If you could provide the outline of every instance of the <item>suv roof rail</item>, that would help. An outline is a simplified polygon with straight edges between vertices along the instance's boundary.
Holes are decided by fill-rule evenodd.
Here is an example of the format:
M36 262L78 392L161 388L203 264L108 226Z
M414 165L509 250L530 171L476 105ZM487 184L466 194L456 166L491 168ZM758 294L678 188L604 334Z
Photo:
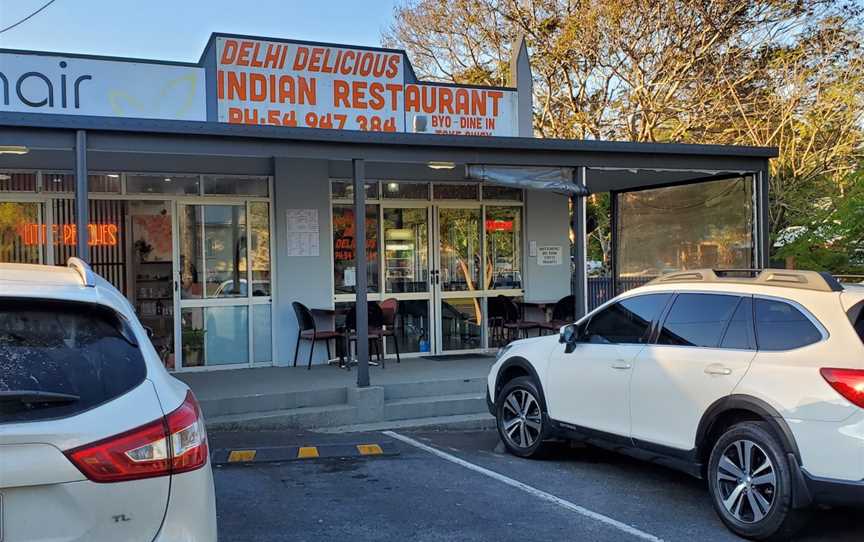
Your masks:
M90 266L83 260L77 257L70 257L67 262L67 267L76 271L81 279L83 287L95 287L95 276Z
M665 274L649 282L648 284L688 283L692 282L711 283L722 283L755 284L767 286L776 286L816 291L833 292L843 291L843 287L834 277L827 273L812 271L777 269L695 269Z

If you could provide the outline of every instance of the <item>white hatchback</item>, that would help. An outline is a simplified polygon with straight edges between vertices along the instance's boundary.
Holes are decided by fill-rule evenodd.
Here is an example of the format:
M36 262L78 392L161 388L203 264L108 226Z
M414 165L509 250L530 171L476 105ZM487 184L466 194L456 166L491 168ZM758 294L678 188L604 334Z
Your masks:
M217 537L214 489L204 422L196 400L188 387L167 373L128 301L109 283L93 273L83 261L72 258L67 268L40 265L0 264L0 541L5 542L65 541L110 542L215 541Z
M706 480L716 512L734 533L752 539L786 539L802 524L811 503L864 505L864 286L842 286L830 276L813 272L776 270L750 271L695 270L666 275L610 301L573 324L562 327L559 337L542 337L514 342L501 350L488 378L488 403L508 451L527 458L539 454L550 437L577 439L676 468Z

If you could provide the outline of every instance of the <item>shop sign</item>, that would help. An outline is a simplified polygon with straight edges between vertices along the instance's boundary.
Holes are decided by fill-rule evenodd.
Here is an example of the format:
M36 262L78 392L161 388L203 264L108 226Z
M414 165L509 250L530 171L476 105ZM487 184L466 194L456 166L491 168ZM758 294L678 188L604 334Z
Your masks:
M0 112L45 113L113 117L206 121L205 72L203 68L165 64L34 54L0 53Z
M119 231L117 224L109 223L89 223L88 228L88 246L117 246ZM25 246L40 245L47 245L47 225L34 223L21 223L18 228L18 234ZM77 224L54 224L51 229L54 245L61 245L72 246L77 245Z
M223 37L217 37L216 44L218 121L227 123L392 132L411 132L471 135L517 135L516 118L516 91L491 88L467 88L448 85L407 83L404 55L399 52Z
M513 220L493 220L489 219L491 220L486 220L486 228L487 232L513 232Z

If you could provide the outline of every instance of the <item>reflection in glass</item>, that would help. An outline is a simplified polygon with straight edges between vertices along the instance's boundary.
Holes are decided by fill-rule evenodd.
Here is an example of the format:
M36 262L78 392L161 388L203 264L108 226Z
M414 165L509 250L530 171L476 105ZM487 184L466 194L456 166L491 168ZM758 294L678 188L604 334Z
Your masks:
M197 176L166 174L167 175L128 175L126 179L128 193L151 193L174 194L188 194L195 195L199 194L199 177Z
M436 199L455 199L474 200L478 199L478 185L473 183L461 183L459 184L433 184L433 197Z
M61 173L43 172L43 179L42 190L45 192L74 192L76 187L75 175L70 173ZM88 190L93 192L94 190L88 186Z
M183 308L181 314L182 367L194 367L204 365L205 354L204 345L205 332L204 323L204 309L199 307L194 308Z
M331 183L332 199L346 199L353 200L354 196L354 187L352 181L332 181ZM378 199L378 182L366 182L365 185L367 199Z
M37 176L35 173L25 173L0 170L0 192L6 192L11 191L16 192L20 191L27 192L36 192Z
M203 297L204 267L202 245L202 231L201 226L203 210L202 206L190 205L179 205L178 229L180 235L179 244L180 248L179 261L181 298L186 299L199 299Z
M271 296L271 253L269 219L269 204L265 202L250 202L249 207L249 216L251 240L249 249L252 272L252 296Z
M272 314L271 305L267 304L257 304L252 306L252 319L254 358L254 362L268 362L272 361Z
M399 300L396 304L396 309L393 327L394 336L385 338L387 342L386 351L392 355L395 351L394 340L398 342L400 354L416 352L429 352L431 348L428 325L429 319L429 300ZM387 315L385 310L385 320Z
M482 195L484 200L518 201L522 201L523 193L522 189L492 185L482 185Z
M427 208L384 209L384 246L385 284L386 292L400 293L411 292L427 292L429 287L428 276L428 231Z
M754 245L752 180L749 176L735 179L622 193L618 194L618 249L617 260L621 285L636 286L661 274L680 270L700 268L753 268Z
M390 181L382 183L382 194L385 199L402 199L425 200L429 200L429 185L425 183L402 182Z
M480 280L480 209L452 209L440 208L439 212L440 262L440 283L443 291L477 291Z
M248 363L248 308L244 306L219 306L202 308L184 308L181 313L183 365L185 367Z
M482 315L478 298L446 298L441 301L442 346L444 350L456 350L475 349L481 347L481 325Z
M225 176L203 176L204 188L204 193L210 195L238 195L262 197L267 197L269 194L269 179L266 177L247 177Z
M487 289L515 289L522 288L521 274L522 258L521 252L522 248L521 207L491 207L486 208L485 230L486 228Z
M204 251L206 275L206 297L246 297L246 211L243 205L205 205L204 210Z
M356 245L354 231L354 214L353 205L333 205L334 278L335 293L354 293L356 285L356 269L354 259ZM378 205L367 205L366 210L366 247L368 292L379 292L378 233Z
M40 256L41 248L45 242L45 228L40 226L38 203L25 203L5 202L0 204L0 262L21 263L40 263Z

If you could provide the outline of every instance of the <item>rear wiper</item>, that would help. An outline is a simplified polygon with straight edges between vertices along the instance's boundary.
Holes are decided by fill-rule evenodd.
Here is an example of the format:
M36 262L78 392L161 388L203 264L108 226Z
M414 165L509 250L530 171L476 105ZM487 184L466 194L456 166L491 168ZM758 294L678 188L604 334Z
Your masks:
M68 403L80 401L80 396L71 394L56 392L49 392L37 390L16 390L14 391L0 391L0 403L5 402L17 402L25 404L54 403Z

